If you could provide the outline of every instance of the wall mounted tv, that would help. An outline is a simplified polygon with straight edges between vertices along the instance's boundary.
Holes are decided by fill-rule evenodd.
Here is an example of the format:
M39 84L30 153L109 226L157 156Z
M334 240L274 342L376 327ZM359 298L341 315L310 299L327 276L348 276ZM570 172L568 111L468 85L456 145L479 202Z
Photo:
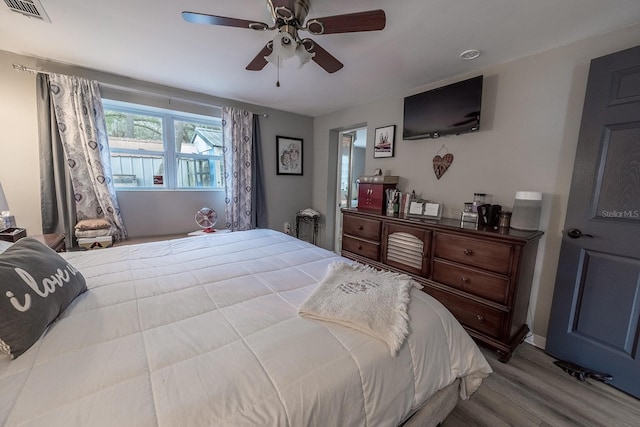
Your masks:
M410 140L429 138L435 138L446 135L460 134L479 130L482 93L483 75L407 97L404 101L403 139Z

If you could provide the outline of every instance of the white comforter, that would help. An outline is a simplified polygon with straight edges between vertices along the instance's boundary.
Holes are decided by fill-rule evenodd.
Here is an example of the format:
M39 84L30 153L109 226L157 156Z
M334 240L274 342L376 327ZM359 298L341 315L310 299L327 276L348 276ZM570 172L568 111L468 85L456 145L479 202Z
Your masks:
M392 358L384 342L341 325L298 317L297 309L327 272L327 265L341 257L273 230L255 230L64 254L67 259L85 275L89 289L73 303L34 346L16 360L0 359L0 424L37 426L185 426L189 425L396 426L434 393L462 376L462 397L474 391L491 368L466 332L438 302L414 288L409 309L411 332L396 358Z

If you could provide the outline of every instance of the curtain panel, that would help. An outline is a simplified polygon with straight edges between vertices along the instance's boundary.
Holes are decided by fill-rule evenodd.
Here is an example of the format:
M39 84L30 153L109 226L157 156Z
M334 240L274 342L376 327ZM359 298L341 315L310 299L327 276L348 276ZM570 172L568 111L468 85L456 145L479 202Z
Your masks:
M252 145L253 127L252 114L244 110L228 107L222 107L222 114L225 194L225 204L226 226L232 231L249 230L252 226L251 222L252 210L252 155L253 149Z
M252 199L252 228L267 228L267 213L266 196L264 188L264 183L262 147L262 143L260 135L259 115L253 114L253 159L254 157L252 176L252 187L254 191L254 196Z
M114 185L111 177L110 156L103 107L97 82L73 76L50 74L49 79L49 87L59 134L66 157L66 163L73 187L73 197L75 204L77 220L99 218L103 217L109 220L115 228L113 236L118 240L125 238L127 234L121 217Z
M40 178L42 230L43 234L58 233L64 233L66 247L70 248L74 246L74 237L73 232L76 221L76 215L74 193L66 158L58 129L53 103L51 98L49 77L45 74L37 74L37 109L38 113Z
M239 109L228 107L222 107L223 145L225 172L224 176L225 188L225 203L226 227L233 231L267 227L266 207L264 192L262 156L258 117L252 113Z

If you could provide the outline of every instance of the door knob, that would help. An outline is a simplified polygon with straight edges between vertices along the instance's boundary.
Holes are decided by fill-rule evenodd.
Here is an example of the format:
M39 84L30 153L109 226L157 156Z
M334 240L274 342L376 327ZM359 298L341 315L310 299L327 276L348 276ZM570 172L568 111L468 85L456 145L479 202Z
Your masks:
M593 238L594 236L590 234L586 234L581 232L580 230L575 228L570 228L567 233L568 237L575 239L583 237Z

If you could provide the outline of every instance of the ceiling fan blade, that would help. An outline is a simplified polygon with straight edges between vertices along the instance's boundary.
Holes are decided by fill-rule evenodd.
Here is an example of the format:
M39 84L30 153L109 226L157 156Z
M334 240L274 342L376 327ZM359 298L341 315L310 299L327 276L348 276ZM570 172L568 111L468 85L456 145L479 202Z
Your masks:
M249 64L247 65L246 70L253 71L260 71L266 66L268 62L265 58L267 56L271 53L272 49L269 46L271 42L269 42L263 48Z
M261 30L265 30L270 27L265 23L257 21L251 21L242 19L225 17L213 15L209 15L195 12L182 11L182 15L184 20L191 23L216 25L252 29Z
M375 31L384 29L386 22L386 15L382 9L368 11L310 19L306 24L307 31L313 34L330 34L367 31Z
M327 52L326 50L319 46L316 42L309 39L304 39L303 41L308 52L315 53L312 59L319 65L329 73L334 73L344 67L344 65L332 55ZM313 44L313 46L309 47L310 44Z

